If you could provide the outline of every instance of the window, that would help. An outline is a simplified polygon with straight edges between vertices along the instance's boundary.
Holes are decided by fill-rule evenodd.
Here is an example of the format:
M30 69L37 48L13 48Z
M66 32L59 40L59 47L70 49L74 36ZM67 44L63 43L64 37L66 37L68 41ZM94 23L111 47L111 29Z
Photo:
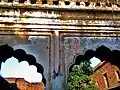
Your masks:
M42 0L42 4L47 4L47 0Z
M19 3L30 2L31 4L35 4L36 2L36 0L19 0Z
M19 0L19 3L23 3L27 0Z
M116 70L115 73L118 81L120 81L120 74L119 70Z
M104 79L104 80L106 88L110 87L109 86L109 83L106 72L104 75L103 73Z
M99 86L99 82L97 81L96 80L96 85Z
M36 0L31 0L31 4L36 4Z
M8 2L13 2L13 0L8 0Z

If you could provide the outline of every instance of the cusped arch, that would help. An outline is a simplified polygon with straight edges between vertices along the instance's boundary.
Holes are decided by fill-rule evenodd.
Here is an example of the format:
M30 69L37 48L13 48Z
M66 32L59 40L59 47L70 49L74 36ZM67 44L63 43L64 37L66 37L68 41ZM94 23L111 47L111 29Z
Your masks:
M73 62L69 63L69 65L67 65L67 73L69 73L69 72L72 68L72 66L74 66L76 58L77 58L79 54L76 54L73 58Z
M120 64L120 51L118 50L112 50L112 51L107 47L103 45L99 46L101 47L96 48L96 50L95 51L90 49L86 51L84 55L77 55L77 58L76 56L75 60L71 65L70 67L69 65L69 72L73 71L72 70L72 67L75 65L79 65L82 61L87 60L88 61L93 57L95 57L101 60L102 61L106 61L112 63L113 65L117 65L119 68L120 66L119 62Z
M44 69L42 65L36 62L36 58L32 55L31 54L27 54L23 49L17 49L15 50L10 46L6 44L4 45L0 45L0 66L1 68L1 63L6 61L8 59L12 57L16 58L16 60L17 58L19 62L26 61L30 64L28 65L32 65L36 66L37 70L37 72L42 74L43 78L43 80L42 80L44 84L45 85L46 85L46 81L44 77L44 73L43 75L44 71Z

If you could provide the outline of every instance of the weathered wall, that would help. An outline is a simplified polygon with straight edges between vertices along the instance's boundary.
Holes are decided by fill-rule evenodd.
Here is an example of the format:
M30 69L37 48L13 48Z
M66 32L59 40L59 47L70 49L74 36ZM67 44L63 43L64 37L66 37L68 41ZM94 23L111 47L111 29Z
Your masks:
M16 4L8 3L10 4L2 3L1 2L0 9L0 30L1 30L0 34L5 35L13 35L21 37L22 36L31 36L29 35L38 36L47 36L48 38L46 42L45 40L45 45L43 44L47 49L46 51L48 52L46 58L47 56L47 63L46 65L46 60L43 60L42 63L45 68L46 75L47 79L47 83L49 83L48 87L52 85L51 81L55 80L51 77L54 75L53 71L59 72L60 74L62 83L67 83L62 80L64 76L64 80L66 81L69 67L73 62L76 55L80 54L84 54L87 49L94 49L103 44L111 49L119 49L119 41L120 39L118 37L120 36L119 32L120 18L120 12L119 14L120 8L118 7L99 6L92 5L91 7L92 2L89 6L80 6L74 5L72 1L69 5L65 5L64 1L63 0L63 4L57 5L47 5L25 4ZM36 61L41 63L41 60ZM118 39L116 39L117 36Z

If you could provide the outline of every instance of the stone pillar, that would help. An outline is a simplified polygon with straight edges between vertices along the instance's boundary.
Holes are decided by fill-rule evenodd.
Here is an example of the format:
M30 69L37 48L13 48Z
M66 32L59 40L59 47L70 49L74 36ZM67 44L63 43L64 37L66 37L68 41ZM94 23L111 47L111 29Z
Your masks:
M42 0L37 0L37 2L36 3L40 5L42 5Z
M65 4L64 1L66 0L58 0L59 4L58 2L59 5L64 5Z
M47 0L48 4L51 5L53 4L53 0Z
M8 0L1 0L1 2L6 3L8 3Z
M13 0L14 3L19 3L19 0Z
M58 72L59 68L58 70L60 62L59 59L59 31L57 29L54 33L55 37L54 35L54 39L55 43L54 41L55 52L54 50L55 54L55 71Z

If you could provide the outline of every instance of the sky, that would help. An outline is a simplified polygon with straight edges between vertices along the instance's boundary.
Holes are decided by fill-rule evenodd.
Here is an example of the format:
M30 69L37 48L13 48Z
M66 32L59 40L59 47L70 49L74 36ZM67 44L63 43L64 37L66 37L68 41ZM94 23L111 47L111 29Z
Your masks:
M9 59L4 62L6 63L2 63L1 71L1 75L4 77L9 77L24 78L26 81L31 82L41 82L42 80L42 75L39 73L37 73L37 69L36 66L32 65L29 65L28 62L24 61L23 61L19 63L17 59L13 57L9 58ZM98 58L94 57L90 59L91 63L91 66L94 67L99 63L100 63L100 60Z
M5 77L9 77L24 78L26 81L31 82L41 82L42 80L42 74L37 72L37 70L36 66L32 65L29 65L27 61L23 61L19 63L17 59L13 57L11 57L11 58L6 60L5 63L2 63L1 72L1 76Z
M90 59L91 65L91 67L95 67L97 65L101 62L100 59L99 59L95 57L94 57Z

